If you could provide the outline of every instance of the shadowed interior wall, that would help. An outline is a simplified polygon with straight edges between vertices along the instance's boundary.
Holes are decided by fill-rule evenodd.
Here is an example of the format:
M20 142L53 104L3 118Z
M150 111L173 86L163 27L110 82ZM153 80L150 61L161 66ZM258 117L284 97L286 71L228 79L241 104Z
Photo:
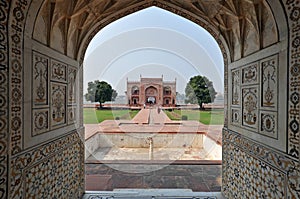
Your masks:
M178 0L140 1L124 0L114 1L108 0L96 1L45 1L13 0L1 2L0 23L0 59L0 110L1 148L0 196L4 198L19 198L42 197L44 193L50 197L66 198L71 196L80 198L84 191L84 146L81 139L84 132L82 118L82 70L81 65L86 47L91 39L101 28L122 17L150 6L157 6L186 18L202 26L215 37L223 53L225 65L225 127L223 131L223 194L229 198L299 198L300 171L299 164L299 73L300 41L299 34L300 2L295 0L261 1L185 1Z

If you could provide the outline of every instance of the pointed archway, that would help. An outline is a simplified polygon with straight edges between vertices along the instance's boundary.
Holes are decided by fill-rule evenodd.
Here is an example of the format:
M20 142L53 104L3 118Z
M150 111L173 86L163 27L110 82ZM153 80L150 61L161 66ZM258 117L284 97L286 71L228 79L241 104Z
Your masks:
M3 60L0 71L1 75L1 156L1 193L4 197L25 198L38 194L44 194L55 197L81 196L84 191L83 168L83 146L77 132L82 133L81 103L78 96L77 102L73 100L73 96L58 97L60 93L70 93L70 85L74 83L71 75L77 72L79 81L77 87L81 88L82 74L80 67L86 47L95 33L109 23L121 17L150 6L157 6L189 19L207 29L216 39L223 53L225 68L226 117L224 133L223 176L223 193L228 197L251 197L294 198L299 197L298 185L299 181L299 89L298 78L300 74L298 69L299 55L299 1L288 0L272 1L209 1L208 5L199 1L127 1L63 1L45 1L14 0L1 3L1 56ZM42 84L36 78L34 66L49 66L43 73L48 75ZM270 92L260 93L268 90L269 74L276 74L272 93L280 97L270 99ZM64 120L58 119L52 113L61 110L56 101L65 101ZM259 67L257 79L252 79L252 73L256 66ZM37 85L46 85L48 92L41 92ZM235 88L241 92L233 96ZM56 68L56 72L50 71L50 67ZM256 102L257 106L248 107ZM232 100L237 95L239 100ZM74 125L75 117L78 125ZM34 94L39 89L39 95ZM252 174L257 174L254 179ZM79 97L83 93L77 93Z

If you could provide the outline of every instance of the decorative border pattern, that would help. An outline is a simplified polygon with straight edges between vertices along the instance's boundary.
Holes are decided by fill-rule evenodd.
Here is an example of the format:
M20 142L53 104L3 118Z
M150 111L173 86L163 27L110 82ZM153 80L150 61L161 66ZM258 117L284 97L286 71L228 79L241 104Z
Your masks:
M10 16L13 17L10 19L9 36L9 55L10 53L9 65L12 66L13 70L10 76L9 83L10 81L10 91L14 90L19 93L23 93L23 46L25 18L27 14L29 3L27 0L20 1L12 1L11 6ZM9 119L11 123L12 128L10 128L11 142L12 149L11 152L14 155L21 151L23 147L22 139L23 123L23 109L22 105L23 99L23 95L20 95L19 99L15 101L10 101L10 113ZM9 92L11 98L14 98L13 93Z
M11 198L25 198L33 196L31 195L42 197L43 194L49 194L48 197L55 198L56 194L64 194L56 198L66 197L66 195L73 196L81 196L85 191L80 189L84 187L84 146L77 132L70 133L71 134L39 147L23 153L11 159ZM53 191L53 186L57 189L61 188L61 190ZM71 193L77 190L77 193ZM54 185L50 187L47 185Z
M288 112L288 154L294 158L299 159L300 157L300 149L299 145L300 139L300 133L299 129L300 121L300 114L299 116L300 104L299 95L300 85L299 81L300 75L300 37L299 33L300 29L300 2L295 0L286 0L284 5L287 13L290 30L289 41L289 55L290 53L289 62L289 91L288 95L290 100L288 106L289 111Z
M0 166L1 170L0 175L0 196L3 198L7 198L7 188L8 162L8 145L9 147L8 138L8 117L9 113L8 106L8 82L9 84L8 77L8 53L7 55L8 49L8 29L7 25L9 5L8 1L1 1L0 4L0 61L0 118L0 140L1 138L0 147ZM14 70L14 67L11 68Z

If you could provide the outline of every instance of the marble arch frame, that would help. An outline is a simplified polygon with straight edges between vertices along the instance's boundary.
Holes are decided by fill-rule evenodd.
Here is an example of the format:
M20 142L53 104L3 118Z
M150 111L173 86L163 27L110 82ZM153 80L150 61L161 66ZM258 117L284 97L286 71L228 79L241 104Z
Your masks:
M2 49L0 49L3 60L0 73L1 73L3 84L1 84L1 97L3 100L1 106L1 131L3 130L1 141L2 150L1 151L1 167L5 168L1 174L0 190L3 197L16 196L22 196L24 193L23 171L32 166L45 157L55 155L59 150L53 149L53 151L41 154L41 149L49 146L53 147L57 140L53 140L49 143L43 143L25 150L22 146L24 115L24 111L22 107L25 103L22 95L19 100L11 101L7 99L14 99L13 95L23 94L23 74L26 68L23 62L25 48L27 39L31 38L30 33L30 27L25 27L25 19L35 18L42 1L14 0L10 2L1 2L1 9L2 13L1 22L2 27L1 32L2 37L1 42ZM286 39L288 40L288 53L287 66L289 72L294 67L299 60L299 36L297 36L299 29L298 17L296 8L299 8L299 2L292 0L285 0L277 1L267 0L276 17L276 22L280 23L279 41ZM297 180L300 172L297 168L297 163L299 166L299 156L293 156L289 154L278 153L253 142L249 140L256 147L257 152L252 151L255 157L259 159L263 157L262 153L268 152L269 156L265 157L270 161L270 165L274 165L285 173L289 182L286 189L288 190L290 196L299 196L299 191L292 187L294 178ZM299 102L292 101L288 95L288 113L287 123L289 124L288 131L289 136L293 131L291 128L296 125L296 121L299 125ZM79 145L78 138L69 132L67 138L62 138L65 143L64 147L75 143ZM295 90L299 89L299 85L295 83L294 78L298 77L299 73L296 77L289 76L288 83L290 83L289 94L292 94ZM242 144L246 139L238 135L226 133L227 138ZM167 5L162 1L144 1L151 6L161 3L163 8L168 5L172 12L172 2ZM186 18L189 16L179 7L177 12ZM129 10L121 12L119 16L130 14ZM77 56L77 61L82 61L83 53ZM35 12L31 13L28 9L31 6L35 7ZM142 9L137 4L136 11ZM80 51L84 52L84 46L81 46ZM244 144L240 148L247 146L246 142ZM231 190L230 193L233 194L235 190ZM284 165L278 165L281 161ZM84 183L79 186L82 189ZM298 141L298 152L300 146ZM228 187L224 191L228 192ZM112 19L112 21L116 20L117 18ZM227 50L225 54L229 54ZM276 159L280 161L276 163Z

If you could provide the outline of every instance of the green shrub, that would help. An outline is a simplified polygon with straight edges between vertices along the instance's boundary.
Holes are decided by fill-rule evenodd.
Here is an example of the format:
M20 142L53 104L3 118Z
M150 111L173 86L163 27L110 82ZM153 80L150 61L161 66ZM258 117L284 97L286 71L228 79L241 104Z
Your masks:
M184 120L188 120L188 116L186 115L182 115L181 119Z

